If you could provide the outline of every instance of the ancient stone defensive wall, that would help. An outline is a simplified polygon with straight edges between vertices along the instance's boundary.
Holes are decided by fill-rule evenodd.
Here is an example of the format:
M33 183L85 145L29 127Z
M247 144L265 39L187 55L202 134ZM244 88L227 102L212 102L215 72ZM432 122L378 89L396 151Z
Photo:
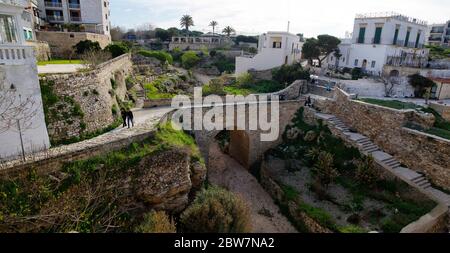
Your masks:
M48 114L46 118L53 117L47 124L50 137L54 141L78 136L82 133L90 133L105 128L113 123L120 113L118 102L124 101L127 93L126 79L132 72L132 65L129 54L118 57L102 64L92 71L69 74L63 74L47 75L41 78L41 84L49 85L55 95L59 97L61 101L54 105L61 108L57 111L64 111L70 103L73 112L73 106L80 108L82 112L77 115L83 117L66 117L68 112L62 117L54 117Z
M337 89L333 100L330 99L320 105L320 109L324 112L336 115L345 123L360 133L368 137L386 152L391 154L408 167L418 172L423 173L435 184L446 189L450 189L450 141L442 138L410 129L404 127L408 123L413 123L426 129L432 126L434 122L434 115L419 113L413 110L397 110L370 104L359 101L352 100L350 95L339 89Z
M99 34L84 32L65 32L43 31L37 31L36 34L37 40L44 41L48 42L53 57L58 57L67 58L71 56L71 52L73 52L73 48L78 42L86 40L90 40L95 42L99 42L101 48L105 48L112 41L108 35Z

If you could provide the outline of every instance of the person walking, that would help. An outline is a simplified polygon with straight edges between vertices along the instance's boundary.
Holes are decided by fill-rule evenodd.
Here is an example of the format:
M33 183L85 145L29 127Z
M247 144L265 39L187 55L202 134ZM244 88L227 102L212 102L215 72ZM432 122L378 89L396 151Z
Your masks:
M121 108L121 115L123 122L123 127L126 127L127 125L127 114L124 108Z
M131 110L127 110L126 114L127 118L127 120L128 128L133 127L134 127L134 116L132 111Z

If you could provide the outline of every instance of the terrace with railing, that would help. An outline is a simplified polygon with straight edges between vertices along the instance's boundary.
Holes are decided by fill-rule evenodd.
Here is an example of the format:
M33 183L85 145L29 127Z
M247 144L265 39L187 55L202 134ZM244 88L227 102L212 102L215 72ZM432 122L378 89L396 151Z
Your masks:
M392 12L379 12L381 13L376 13L358 14L356 15L356 19L361 19L380 18L392 18L397 20L416 24L418 25L427 26L428 23L425 21L407 16L398 13Z
M62 8L62 2L52 1L45 1L45 6L47 7Z

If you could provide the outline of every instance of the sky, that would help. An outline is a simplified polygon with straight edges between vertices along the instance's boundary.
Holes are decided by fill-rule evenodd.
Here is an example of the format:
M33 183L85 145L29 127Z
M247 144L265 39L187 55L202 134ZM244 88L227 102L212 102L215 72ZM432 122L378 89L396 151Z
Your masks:
M428 21L429 24L442 23L450 19L450 0L306 0L176 0L110 0L112 25L130 28L134 28L144 24L151 24L156 27L164 28L175 27L180 28L179 21L182 15L188 14L193 17L195 26L191 30L206 32L213 31L208 25L211 20L216 20L219 24L217 31L228 25L234 28L238 34L257 35L269 31L286 31L290 20L290 33L302 33L307 37L314 37L320 34L328 34L343 38L346 31L352 31L355 14L381 12L395 12L423 20Z

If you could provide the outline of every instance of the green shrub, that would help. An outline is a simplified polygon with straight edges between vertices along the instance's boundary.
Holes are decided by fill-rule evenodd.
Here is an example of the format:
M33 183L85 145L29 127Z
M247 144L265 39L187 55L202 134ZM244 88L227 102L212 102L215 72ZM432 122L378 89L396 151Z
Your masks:
M181 61L184 68L189 69L195 66L201 59L201 58L197 56L197 54L193 51L186 51L181 57Z
M75 51L77 55L82 55L90 51L100 51L101 49L100 45L98 42L94 42L90 40L85 40L77 43L74 47Z
M365 229L361 227L353 225L348 225L350 226L341 227L339 228L339 232L344 233L365 233L369 232Z
M247 88L253 85L254 83L254 81L252 75L248 73L244 73L240 75L236 78L236 85L239 87Z
M250 232L250 212L244 201L236 195L221 188L214 186L212 186L207 189L203 189L197 196L193 202L182 214L180 219L184 232L211 233L245 233Z
M297 200L299 196L299 192L293 187L288 185L281 185L282 191L283 189L284 196L287 201L295 201Z
M319 208L314 207L309 205L305 203L303 203L299 205L299 210L303 212L311 218L313 219L321 225L334 231L336 231L337 227L335 222L329 213Z
M351 70L352 80L357 80L363 77L362 69L357 67L355 68L354 68Z
M109 52L110 54L111 52L112 57L115 58L121 55L128 53L130 51L130 47L129 49L126 44L118 42L111 44L109 44L104 50Z
M374 159L372 156L367 156L362 160L357 163L357 166L355 176L359 183L365 185L370 188L372 188L377 185L376 184L380 177L380 176L377 169L375 168Z
M319 181L326 187L331 183L339 176L339 172L337 170L334 166L333 161L333 155L327 152L322 151L319 155L317 160L312 170L316 176Z
M310 75L308 71L304 70L303 69L300 63L295 63L297 64L288 65L284 65L279 68L274 70L272 74L274 80L282 84L290 84L297 80L308 80L310 79Z
M137 53L145 57L150 57L155 58L161 61L162 62L167 62L172 65L173 61L172 55L166 52L162 51L154 51L142 50Z
M138 226L136 227L135 232L140 233L176 233L176 228L175 224L168 216L165 212L161 211L152 211L152 212L145 214L142 223Z

